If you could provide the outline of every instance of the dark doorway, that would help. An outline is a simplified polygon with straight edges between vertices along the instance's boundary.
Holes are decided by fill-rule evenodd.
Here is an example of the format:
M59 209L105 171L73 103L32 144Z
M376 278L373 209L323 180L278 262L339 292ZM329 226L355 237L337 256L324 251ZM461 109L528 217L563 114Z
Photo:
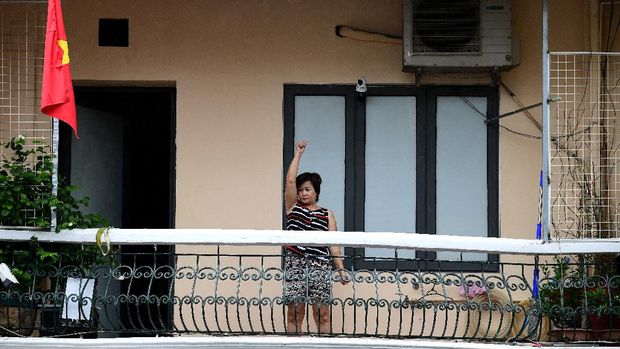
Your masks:
M75 86L75 95L78 117L78 130L80 139L76 140L67 126L62 127L60 137L59 172L67 178L71 184L80 187L79 195L90 196L89 212L99 213L110 221L111 226L122 228L174 228L175 177L176 89L168 87L145 87ZM165 279L131 278L131 280L117 281L115 294L127 296L128 302L119 302L115 309L108 309L106 323L98 325L105 331L153 334L171 329L172 323L172 306L166 302L155 304L128 301L136 297L153 296L165 298L171 295L172 279ZM138 267L142 272L173 264L173 246L151 246L122 246L119 254L120 264Z

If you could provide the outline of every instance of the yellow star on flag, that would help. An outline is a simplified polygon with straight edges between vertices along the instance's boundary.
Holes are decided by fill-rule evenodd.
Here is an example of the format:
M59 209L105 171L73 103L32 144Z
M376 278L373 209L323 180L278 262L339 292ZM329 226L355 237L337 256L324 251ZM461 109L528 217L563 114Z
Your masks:
M66 40L58 40L57 42L59 47L60 47L63 52L62 59L61 63L63 64L61 65L69 64L70 62L69 54L68 43Z

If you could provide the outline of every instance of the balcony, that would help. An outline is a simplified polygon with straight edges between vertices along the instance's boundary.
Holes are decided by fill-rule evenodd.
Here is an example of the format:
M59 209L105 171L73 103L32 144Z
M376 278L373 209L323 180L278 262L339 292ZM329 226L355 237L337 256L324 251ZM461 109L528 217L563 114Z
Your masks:
M78 243L86 235L68 232L45 239L45 232L36 244L30 241L10 242L14 246L2 261L30 276L30 282L0 291L0 323L4 336L91 338L139 336L228 335L298 335L302 336L461 340L479 342L617 341L620 336L620 279L616 271L601 273L600 262L611 257L605 254L572 254L560 259L542 256L551 252L540 247L540 257L522 248L517 257L490 245L475 248L498 256L498 261L466 261L469 246L461 244L455 260L447 261L395 258L381 259L349 255L345 257L346 272L342 275L331 269L327 275L333 285L328 303L315 305L309 297L301 296L293 300L306 308L295 331L287 330L287 299L283 298L283 284L292 271L283 269L281 244L306 242L304 234L295 234L280 241L268 232L256 231L252 241L240 239L234 233L185 244L197 236L180 231L167 238L179 240L177 244L153 244L126 233L123 240L118 233L111 241L140 243L111 248L113 253L103 258L96 246ZM313 317L312 306L328 310L329 330L316 328ZM368 236L367 245L374 235L361 233L340 246L364 246L356 238ZM311 280L313 270L296 270L303 281ZM53 258L43 257L37 248L47 251L61 251ZM561 247L569 253L583 247L568 243ZM608 252L616 248L612 243L598 252ZM538 282L534 282L534 270L539 270ZM385 270L386 262L391 262L394 268ZM341 275L351 281L342 285ZM335 241L318 241L313 244L331 243ZM536 291L539 295L538 301L532 296Z

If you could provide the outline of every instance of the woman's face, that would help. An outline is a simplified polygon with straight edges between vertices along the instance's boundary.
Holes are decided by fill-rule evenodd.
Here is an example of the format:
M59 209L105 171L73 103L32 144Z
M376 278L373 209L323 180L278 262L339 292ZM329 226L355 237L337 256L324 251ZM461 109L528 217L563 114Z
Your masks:
M317 195L315 190L311 182L310 181L306 181L299 186L297 190L298 194L299 201L305 206L314 204L316 201Z

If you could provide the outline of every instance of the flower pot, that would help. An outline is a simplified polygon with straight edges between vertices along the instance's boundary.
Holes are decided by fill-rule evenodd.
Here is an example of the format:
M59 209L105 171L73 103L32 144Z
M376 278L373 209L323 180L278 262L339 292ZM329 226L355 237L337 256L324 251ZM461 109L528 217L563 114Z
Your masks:
M596 330L620 329L620 318L611 316L606 314L606 315L589 314L588 317L591 329Z
M599 316L595 314L588 314L588 319L590 324L590 328L593 330L606 330L610 328L610 319L609 315L605 315Z
M580 328L568 328L560 329L556 328L549 331L550 340L555 341L563 341L567 342L580 341L595 341L600 339L600 333L588 329Z
M0 333L4 336L14 336L17 334L25 336L30 336L35 328L35 321L37 317L38 307L33 301L27 301L21 300L15 295L11 295L13 296L7 299L0 299L0 325L5 329L0 329Z

